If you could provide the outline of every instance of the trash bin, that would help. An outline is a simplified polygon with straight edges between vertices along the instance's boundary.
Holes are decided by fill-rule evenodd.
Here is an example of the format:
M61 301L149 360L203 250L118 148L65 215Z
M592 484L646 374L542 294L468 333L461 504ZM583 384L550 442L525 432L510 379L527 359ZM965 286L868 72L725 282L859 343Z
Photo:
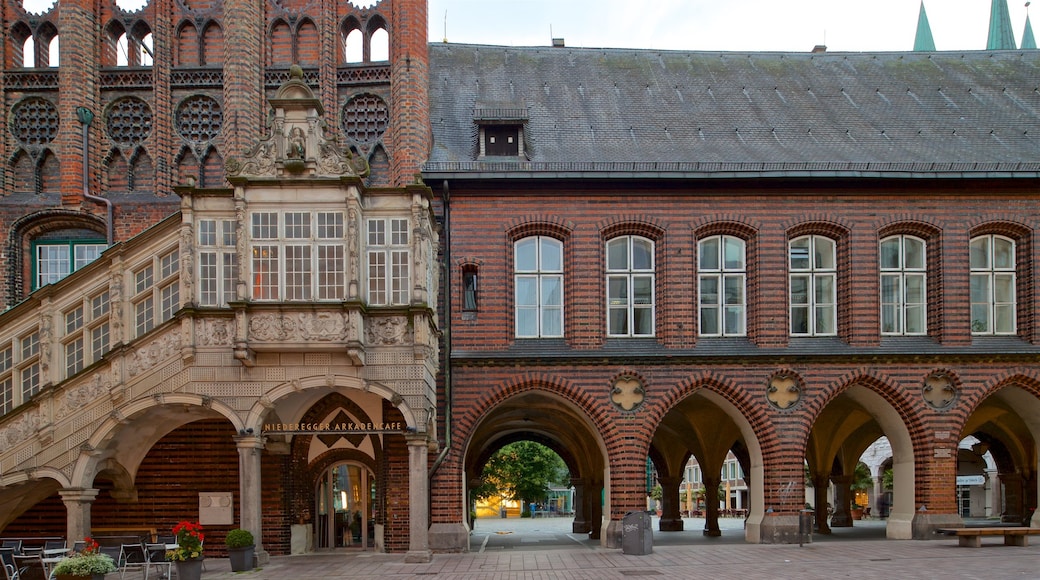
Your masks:
M645 511L630 512L623 517L622 526L622 553L633 555L647 555L652 553L653 538L651 517L649 513Z
M507 510L505 507L501 507L500 510L500 516L503 520L507 518Z
M799 542L800 547L803 543L811 543L812 541L813 521L815 513L814 511L804 509L799 512L799 526L798 524Z

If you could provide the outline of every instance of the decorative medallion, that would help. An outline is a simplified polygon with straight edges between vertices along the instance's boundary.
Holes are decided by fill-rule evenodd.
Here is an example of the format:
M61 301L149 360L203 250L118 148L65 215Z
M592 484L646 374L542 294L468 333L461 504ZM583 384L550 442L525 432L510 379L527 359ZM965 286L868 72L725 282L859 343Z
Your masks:
M610 396L612 403L622 411L632 411L639 407L645 400L645 388L639 379L630 375L624 375L615 379L612 386Z
M769 381L766 397L769 402L775 407L781 410L786 410L798 404L801 397L801 388L799 380L796 376L791 374L782 373L773 376Z
M106 121L106 131L110 139L118 145L123 147L136 146L145 140L151 134L153 117L149 105L144 101L136 97L124 97L115 101L109 106Z
M48 100L38 97L33 97L22 100L11 109L11 131L14 137L22 144L26 146L37 146L49 144L56 138L59 124L59 114L54 104Z
M378 96L370 94L362 94L352 98L344 105L342 113L341 126L344 135L349 139L362 144L370 144L381 138L389 124L389 110L386 102Z
M222 128L223 120L222 108L218 101L206 95L195 95L186 98L178 106L175 118L175 124L178 132L183 139L194 144L201 144L209 142L218 136Z
M953 403L957 396L957 390L951 377L946 372L934 372L925 378L922 388L922 396L926 402L932 407L936 409L944 409L949 407Z

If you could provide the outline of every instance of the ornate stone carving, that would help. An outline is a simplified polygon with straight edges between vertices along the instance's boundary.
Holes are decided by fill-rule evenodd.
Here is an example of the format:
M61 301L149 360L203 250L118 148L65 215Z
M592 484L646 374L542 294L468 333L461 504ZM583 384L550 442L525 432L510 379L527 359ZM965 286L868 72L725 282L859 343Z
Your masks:
M0 453L4 452L31 437L38 431L42 424L42 417L38 409L31 409L21 414L19 418L4 429L0 430Z
M645 388L639 379L630 375L623 375L615 379L612 385L610 395L611 402L618 408L623 411L632 411L639 407L645 401Z
M108 394L111 388L111 378L106 371L105 375L96 372L89 382L78 387L67 390L59 402L55 417L59 420L79 410L104 395Z
M228 318L216 318L212 319L200 319L196 321L195 332L195 341L198 346L232 346L235 333L235 320Z
M369 323L366 328L366 343L376 345L390 345L405 344L407 341L407 334L408 328L407 319L402 316L394 316L390 317L370 318Z
M309 341L344 341L350 330L349 322L342 312L317 312L315 313L278 314L260 314L252 316L249 321L249 339L261 342Z
M924 380L922 388L922 397L930 406L936 409L943 409L948 407L953 403L956 398L958 393L952 378L945 372L938 371L930 374Z
M133 377L156 366L162 361L180 354L181 342L179 332L171 332L154 340L126 356L126 369L128 377Z
M802 389L798 378L794 374L781 373L775 375L769 379L766 397L770 404L779 409L783 410L788 409L796 405L800 402Z

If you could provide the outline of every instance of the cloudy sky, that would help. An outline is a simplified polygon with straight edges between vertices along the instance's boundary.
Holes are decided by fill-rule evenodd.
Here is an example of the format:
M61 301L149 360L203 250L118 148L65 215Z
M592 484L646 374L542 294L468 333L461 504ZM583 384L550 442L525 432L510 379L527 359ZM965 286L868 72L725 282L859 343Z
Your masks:
M429 0L430 40L469 43L527 46L549 45L553 37L564 38L567 46L743 51L809 51L815 44L826 44L829 51L893 51L912 50L921 0L656 0L643 2L630 0ZM924 0L937 50L964 50L985 49L991 0ZM1026 16L1025 0L1008 0L1016 44L1020 43Z

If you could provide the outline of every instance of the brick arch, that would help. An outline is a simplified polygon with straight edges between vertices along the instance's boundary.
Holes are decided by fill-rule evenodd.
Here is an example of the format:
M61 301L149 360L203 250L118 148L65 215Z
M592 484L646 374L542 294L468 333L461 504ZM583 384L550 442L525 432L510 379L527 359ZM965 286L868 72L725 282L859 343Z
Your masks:
M210 19L203 24L202 29L200 47L200 55L201 61L199 64L203 66L216 65L223 63L224 57L224 34L220 23L215 20Z
M959 432L970 417L985 400L1002 389L1011 386L1018 387L1040 399L1040 371L1027 368L1010 368L996 374L984 383L981 388L972 390L969 394L959 397L957 402L951 410L951 416L956 418L954 423L955 429Z
M28 294L28 282L30 275L31 258L29 254L31 240L48 232L71 229L83 229L97 232L100 238L107 237L107 227L103 219L90 213L59 209L40 211L23 216L13 222L9 230L7 253L7 267L4 273L8 302L12 303Z
M977 236L990 235L999 235L1012 239L1015 243L1017 284L1017 335L1036 344L1039 339L1034 336L1036 325L1034 286L1034 263L1033 236L1035 232L1025 225L1018 222L1013 219L1001 216L984 216L974 224L969 225L969 241Z
M892 378L875 370L860 369L848 373L826 386L818 396L809 397L799 409L809 419L804 437L807 441L809 431L820 413L837 397L853 386L862 386L880 395L899 415L912 437L922 436L925 428L923 419L919 413L920 405L907 391L898 387L898 382Z
M787 238L790 239L806 235L821 235L832 238L840 243L848 238L851 232L851 228L840 222L829 220L808 220L785 227Z
M629 216L619 215L613 219L599 225L601 239L606 240L625 235L634 235L644 237L658 243L664 236L666 229L655 216Z
M553 237L561 241L566 241L574 231L574 223L566 222L558 216L523 216L513 221L506 229L506 236L510 241L515 242L523 238L538 235Z
M177 26L174 34L175 44L174 62L173 66L200 66L201 53L199 39L199 31L194 20L185 18Z
M743 239L750 244L754 240L758 233L758 227L741 221L727 219L723 220L706 222L693 226L693 233L696 240L719 235L729 235Z
M128 38L128 43L130 33L126 26L119 19L111 19L104 27L103 39L100 57L102 67L113 67L117 66L118 58L117 52L118 52L117 42L120 37L125 34Z
M923 239L931 243L934 239L936 242L941 241L942 228L936 224L921 220L918 215L911 218L907 218L903 216L898 216L897 218L882 225L877 228L877 235L879 240L894 235L912 235Z
M973 237L990 234L1000 235L1014 239L1017 241L1028 238L1031 234L1030 228L1012 218L1002 215L998 216L994 215L983 215L968 224L969 237Z

